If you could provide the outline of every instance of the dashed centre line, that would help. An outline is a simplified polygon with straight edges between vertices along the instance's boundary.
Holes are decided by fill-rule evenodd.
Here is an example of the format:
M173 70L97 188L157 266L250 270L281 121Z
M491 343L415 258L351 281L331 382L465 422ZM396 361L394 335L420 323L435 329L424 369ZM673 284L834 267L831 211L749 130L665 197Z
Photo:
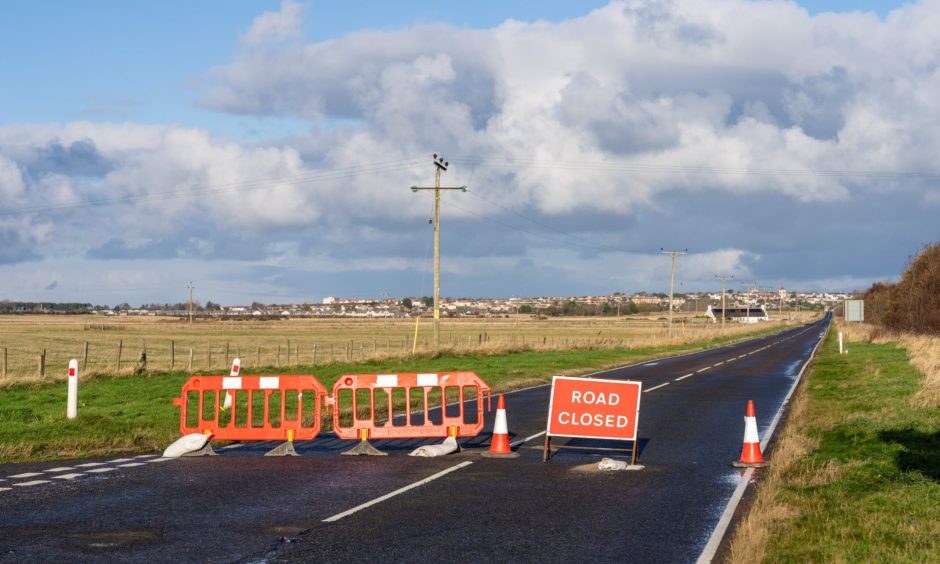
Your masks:
M66 474L63 474L55 476L53 476L53 479L71 480L84 475L83 473L70 473Z
M683 376L676 378L675 381L680 381L689 377L693 376L693 373L690 373Z
M28 473L23 473L15 475L8 476L8 478L16 479L27 478L43 475L42 474L41 472L26 472Z
M107 463L99 462L94 462L90 463L80 464L76 467L87 468L106 465L105 464Z
M18 487L28 487L42 484L49 483L49 480L33 480L31 481L12 484L13 486Z
M101 473L113 471L117 470L117 468L109 467L105 467L103 468L99 468L91 469L86 472L90 473Z
M71 467L57 467L55 468L47 469L43 472L49 473L60 472L71 470L74 469Z
M700 369L696 371L696 373L700 373L705 371L713 367L709 366Z
M644 390L644 392L650 392L657 389L661 388L670 384L671 383L667 382L660 385Z
M119 464L118 466L123 468L134 467L143 466L147 464L144 462L129 462L131 463Z

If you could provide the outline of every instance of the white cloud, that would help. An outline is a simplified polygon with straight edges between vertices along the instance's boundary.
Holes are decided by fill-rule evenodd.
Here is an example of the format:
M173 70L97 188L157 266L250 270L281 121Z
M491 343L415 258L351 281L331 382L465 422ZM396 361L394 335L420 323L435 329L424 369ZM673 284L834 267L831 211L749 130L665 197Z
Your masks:
M304 7L300 4L291 0L284 0L279 11L275 12L265 12L255 18L249 30L240 37L241 41L245 44L250 45L273 42L285 39L301 37L302 33L301 27Z

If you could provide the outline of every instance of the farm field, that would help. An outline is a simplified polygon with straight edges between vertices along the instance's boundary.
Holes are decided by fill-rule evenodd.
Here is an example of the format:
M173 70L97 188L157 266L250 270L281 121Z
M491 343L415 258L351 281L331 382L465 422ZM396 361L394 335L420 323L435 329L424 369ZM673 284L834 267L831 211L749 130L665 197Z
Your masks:
M0 317L0 385L64 378L69 359L78 358L83 375L165 371L209 371L226 369L233 358L239 357L244 368L254 370L343 363L388 358L402 359L412 355L425 356L431 352L431 319L421 319L415 334L415 319L372 320L368 319L304 318L260 320L195 319L193 325L186 319L166 317L125 317L28 315ZM536 319L526 314L507 318L462 318L441 320L441 351L446 352L496 352L510 350L563 350L585 348L624 348L689 343L722 335L731 336L752 332L757 328L728 323L724 328L677 316L672 339L667 341L667 322L658 316L640 316ZM817 314L802 312L797 320L774 319L762 325L781 325L806 321Z

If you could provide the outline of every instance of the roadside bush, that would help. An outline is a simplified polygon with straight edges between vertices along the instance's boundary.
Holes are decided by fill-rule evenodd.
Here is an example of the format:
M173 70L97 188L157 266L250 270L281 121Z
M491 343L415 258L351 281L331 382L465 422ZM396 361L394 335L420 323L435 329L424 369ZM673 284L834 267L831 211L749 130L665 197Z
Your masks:
M920 333L940 334L940 242L925 247L919 254L911 259L899 282L894 284L877 283L867 290L864 296L866 304L866 317L873 323L879 324L896 331Z

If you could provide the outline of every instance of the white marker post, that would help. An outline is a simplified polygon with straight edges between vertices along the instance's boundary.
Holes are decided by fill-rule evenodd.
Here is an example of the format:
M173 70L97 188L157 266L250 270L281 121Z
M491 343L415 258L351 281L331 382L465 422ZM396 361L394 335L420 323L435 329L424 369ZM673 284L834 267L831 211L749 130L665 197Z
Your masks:
M78 379L78 362L75 358L69 361L68 372L68 383L67 406L67 419L75 419L77 416Z
M844 333L840 332L838 334L839 354L843 354L843 334Z

